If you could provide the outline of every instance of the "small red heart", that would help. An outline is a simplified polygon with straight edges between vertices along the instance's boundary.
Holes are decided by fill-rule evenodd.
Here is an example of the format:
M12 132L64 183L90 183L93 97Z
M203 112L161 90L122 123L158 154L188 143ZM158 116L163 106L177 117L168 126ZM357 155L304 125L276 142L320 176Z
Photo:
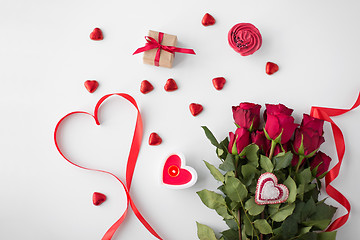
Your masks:
M98 192L94 192L93 194L92 201L93 199L93 204L96 206L100 205L107 199L106 195L103 194Z
M178 89L178 87L174 79L170 78L169 78L166 83L164 87L165 91L170 92L170 91L174 91Z
M143 80L141 83L140 91L144 94L146 94L150 92L154 89L153 85L148 81L147 80Z
M150 134L149 139L149 145L154 145L152 146L160 145L162 143L162 139L161 138L157 133L154 132Z
M215 88L215 89L219 90L223 89L224 84L225 86L226 80L224 77L216 77L218 78L214 78L212 81Z
M99 85L99 83L95 80L88 80L84 82L84 85L87 90L91 93L95 92Z
M213 25L215 24L215 20L213 16L208 13L206 13L203 18L202 21L202 25L207 26Z
M201 104L191 103L189 106L190 111L193 116L197 116L199 114L203 111L203 106Z
M90 36L90 40L91 39L96 41L103 40L103 34L100 28L96 28L91 32Z
M279 70L279 66L276 64L272 62L267 62L266 67L266 72L268 75L272 75L273 74Z

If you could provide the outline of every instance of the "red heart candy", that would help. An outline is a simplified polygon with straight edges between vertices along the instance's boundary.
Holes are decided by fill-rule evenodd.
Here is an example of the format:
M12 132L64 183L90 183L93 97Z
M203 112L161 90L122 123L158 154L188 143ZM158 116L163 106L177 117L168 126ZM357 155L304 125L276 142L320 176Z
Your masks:
M224 77L216 77L218 78L214 78L212 81L215 88L215 89L219 90L223 89L224 84L225 86L226 80Z
M203 106L201 104L191 103L189 106L190 111L193 116L197 116L199 114L203 111Z
M107 199L106 195L103 194L98 192L94 192L93 194L92 201L93 199L93 204L96 206L100 205Z
M215 24L215 20L213 16L208 13L206 13L203 18L202 21L202 25L207 26L213 25Z
M159 145L162 143L162 139L161 138L158 134L153 132L153 133L150 134L149 139L149 145L154 145L152 146Z
M178 188L176 189L186 188L192 186L197 180L197 175L196 171L192 168L187 166L185 166L185 158L180 156L176 154L171 154L167 159L164 165L163 169L162 180L163 184L171 188Z
M150 92L154 89L153 85L148 81L147 80L143 80L141 83L140 91L144 94L146 94Z
M170 91L174 91L178 89L178 87L174 79L170 78L169 78L166 83L164 87L165 91L170 92Z
M272 62L267 62L266 67L266 72L268 75L272 75L273 74L279 70L279 66L276 64Z
M90 36L90 40L91 39L96 41L103 40L103 34L100 28L96 28L91 32Z
M96 92L94 91L98 88L99 84L96 80L88 80L84 82L84 85L87 90L91 93Z
M285 202L288 198L289 194L289 190L286 186L282 184L278 184L278 180L276 176L272 173L266 172L261 175L258 180L256 189L255 194L255 201L258 205L271 204L276 204Z

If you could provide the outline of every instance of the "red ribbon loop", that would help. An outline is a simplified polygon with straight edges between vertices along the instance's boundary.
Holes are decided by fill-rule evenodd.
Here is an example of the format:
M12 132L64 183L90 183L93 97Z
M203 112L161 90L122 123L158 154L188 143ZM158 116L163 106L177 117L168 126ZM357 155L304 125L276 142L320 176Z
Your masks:
M120 182L124 189L126 193L127 199L127 203L126 208L124 212L121 216L108 230L103 237L102 240L110 240L116 231L120 226L124 220L126 216L128 209L129 203L135 214L140 221L150 233L158 239L161 240L163 239L161 238L144 218L136 207L129 193L133 175L137 159L139 153L142 140L143 132L143 126L140 111L134 98L127 94L123 93L115 93L106 95L99 100L95 107L94 113L93 115L87 112L79 111L72 112L66 115L60 119L55 128L54 135L54 139L55 145L58 151L63 158L71 164L82 169L100 172L108 174L114 177ZM113 173L106 171L97 169L93 169L81 166L73 162L63 154L59 146L57 139L57 134L60 126L63 121L70 116L76 114L85 114L90 116L94 118L96 124L100 126L98 115L98 111L103 102L112 95L116 95L124 98L132 104L136 108L137 112L137 116L135 128L131 146L129 154L128 159L126 170L126 185L115 175Z
M340 129L330 117L337 116L341 115L350 111L356 108L360 105L360 92L356 101L353 106L349 109L340 109L320 107L312 107L310 115L317 118L321 119L330 123L332 128L336 149L339 161L327 174L325 177L325 186L327 194L343 206L347 210L347 214L338 218L327 228L327 232L333 231L339 228L345 224L349 217L351 207L349 202L343 194L342 194L332 186L329 184L333 181L338 177L343 158L345 151L345 142L344 137Z
M137 49L133 54L133 55L146 51L153 49L158 49L155 56L154 60L154 64L155 66L159 66L159 64L161 49L164 50L173 54L176 52L188 54L195 54L194 50L185 48L178 48L173 46L169 46L163 45L161 44L164 34L165 33L159 32L158 38L158 42L153 38L149 36L145 36L145 38L147 42L145 46Z

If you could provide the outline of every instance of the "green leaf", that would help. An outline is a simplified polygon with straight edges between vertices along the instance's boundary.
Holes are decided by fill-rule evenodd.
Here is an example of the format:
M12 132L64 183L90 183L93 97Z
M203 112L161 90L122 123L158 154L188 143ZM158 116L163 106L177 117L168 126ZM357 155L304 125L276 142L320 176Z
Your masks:
M268 206L268 210L270 215L273 215L278 212L281 204L269 204Z
M258 154L259 147L255 144L251 144L247 146L246 146L242 152L240 153L240 157L246 156L246 158L250 164L251 163L253 166L258 167L259 165L259 158L257 152Z
M233 219L226 219L224 220L227 225L232 229L237 230L238 228L238 226L235 220Z
M263 155L260 155L260 164L261 168L263 168L266 172L270 172L271 173L273 171L274 167L270 159L267 157Z
M289 195L287 201L288 202L290 203L295 202L297 194L297 189L295 181L289 176L287 176L289 177L285 180L283 184L287 187L289 191Z
M243 217L244 227L246 235L251 236L252 236L256 233L253 230L252 224L251 223L247 217Z
M207 207L211 209L215 209L221 206L226 206L226 204L225 200L222 195L219 194L212 191L211 191L204 189L204 190L197 192L197 193L202 201Z
M233 219L234 217L228 213L228 208L225 206L222 205L217 207L216 206L215 210L217 213L225 219Z
M260 232L260 233L264 234L268 234L272 233L272 229L268 222L264 219L259 219L254 221L254 225Z
M259 215L260 213L264 211L265 207L265 205L260 205L256 204L255 199L256 198L252 197L246 201L245 204L245 208L250 215L255 216Z
M247 186L249 186L252 182L254 178L256 173L258 173L258 172L257 168L250 163L246 164L241 167L241 172L243 176L243 183Z
M224 154L224 150L220 148L217 148L217 153L218 157L220 157Z
M282 235L284 239L289 239L295 236L298 231L298 224L296 220L291 216L290 216L283 222L281 226L282 230Z
M311 227L304 227L299 230L299 234L302 235L308 233L311 229L313 227L309 226Z
M314 220L328 219L331 220L337 209L335 207L331 206L330 206L326 204L322 201L316 204L316 209L314 214L312 216L311 214L311 219Z
M206 126L202 126L202 127L204 131L206 136L214 146L218 147L220 146L218 142L212 133Z
M335 231L331 231L333 232L322 232L318 233L318 235L317 240L336 240L336 236L337 232Z
M313 232L309 232L303 235L301 235L297 238L295 239L300 240L317 240L317 233Z
M273 160L275 163L275 171L285 168L289 166L292 160L293 156L293 155L290 151L285 153L280 153L276 156L275 156Z
M321 220L312 220L301 223L306 226L311 226L318 229L319 230L325 230L323 229L327 228L331 221L331 219L325 219Z
M209 227L205 225L201 224L197 222L196 221L197 227L197 234L199 239L202 240L217 240L217 239L213 230Z
M299 173L297 177L298 180L300 184L307 184L311 182L313 178L312 179L312 174L310 168L311 167L307 168L300 172Z
M303 201L303 197L305 192L305 184L299 184L298 188L297 189L297 198L298 198L302 201Z
M227 156L223 163L219 165L219 168L224 171L235 171L234 159L234 155L230 154L227 154Z
M295 208L295 203L290 203L292 204L286 205L278 210L275 214L271 215L271 217L274 221L278 222L282 222L283 221L289 216L292 214Z
M312 197L304 204L304 206L301 212L301 222L306 221L307 218L312 215L316 212L316 205Z
M234 177L230 177L226 178L224 186L224 191L226 194L232 201L239 202L243 201L247 196L248 192L245 185L240 182L240 180Z
M224 182L224 177L222 173L214 166L206 161L204 161L206 165L206 166L210 171L210 172L216 180L221 181L219 182Z
M239 238L239 234L238 231L237 231L233 229L228 229L228 230L221 232L223 234L224 240L232 240L237 239Z

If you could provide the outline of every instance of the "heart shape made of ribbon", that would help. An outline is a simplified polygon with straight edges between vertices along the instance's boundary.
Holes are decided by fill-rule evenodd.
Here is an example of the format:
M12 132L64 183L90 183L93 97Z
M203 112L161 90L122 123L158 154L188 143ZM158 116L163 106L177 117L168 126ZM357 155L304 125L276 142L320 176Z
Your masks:
M86 170L95 171L108 174L112 176L118 180L122 185L126 193L127 199L126 209L121 216L108 230L102 238L102 240L111 240L113 236L116 231L120 226L124 220L126 216L128 210L128 206L130 205L134 213L140 221L150 233L158 239L162 239L144 218L136 207L130 195L130 188L134 171L142 140L143 132L143 126L141 114L136 102L134 98L127 94L123 93L114 93L103 96L98 102L95 107L94 114L82 111L77 111L69 113L60 119L55 128L54 135L54 139L55 145L58 151L63 158L71 164L82 169ZM89 168L79 165L75 163L69 158L65 156L60 147L58 143L58 134L60 125L69 117L73 115L80 114L84 114L92 117L97 125L101 125L100 124L98 116L99 109L104 101L112 96L119 96L126 99L128 101L136 108L137 112L137 116L135 128L126 168L126 180L125 184L114 174L110 172L102 170Z

